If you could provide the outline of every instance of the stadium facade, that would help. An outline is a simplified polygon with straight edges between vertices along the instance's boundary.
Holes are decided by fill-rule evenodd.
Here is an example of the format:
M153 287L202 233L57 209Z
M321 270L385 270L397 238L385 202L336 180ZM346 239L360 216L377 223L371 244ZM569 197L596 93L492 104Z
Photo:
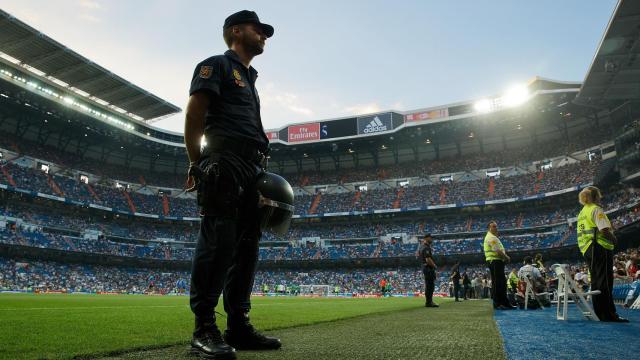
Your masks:
M612 54L609 44L638 36L629 34L623 8L617 8L584 82L564 82L537 77L503 94L408 111L391 110L370 114L293 124L266 131L271 143L270 169L286 177L295 186L296 212L291 230L283 239L265 234L260 249L261 269L278 272L282 268L319 270L335 268L410 269L416 266L417 236L428 231L435 235L438 264L481 263L480 240L490 219L498 220L507 250L519 257L539 251L556 258L576 258L578 254L573 226L577 209L577 191L593 183L607 189L606 204L622 233L635 234L639 198L633 186L638 178L638 96L627 82L634 69L635 49ZM152 123L181 109L103 68L5 12L0 12L0 254L4 265L47 260L43 267L69 263L118 268L130 266L171 271L187 271L199 223L194 197L183 190L184 170L187 162L182 135L155 127ZM174 291L178 283L169 281L164 291Z

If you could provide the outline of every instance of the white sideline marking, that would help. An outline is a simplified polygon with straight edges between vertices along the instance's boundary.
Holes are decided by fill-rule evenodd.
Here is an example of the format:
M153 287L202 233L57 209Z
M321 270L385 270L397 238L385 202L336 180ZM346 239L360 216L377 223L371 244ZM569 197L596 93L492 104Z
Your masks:
M174 308L189 307L188 303L183 305L143 305L121 306L99 306L91 307L87 306L63 307L36 307L28 308L30 307L20 308L0 308L0 311L9 311L32 310L79 310L89 309L87 310L96 309L117 309L140 308ZM252 308L254 307L258 307L276 305L288 305L292 303L280 302L278 303L252 304ZM299 303L295 305L305 304L303 303ZM308 303L304 305L312 305Z
M80 307L49 307L27 308L0 308L0 311L9 311L32 310L61 310L74 309L72 310L85 309L89 310L94 309L115 309L138 308L174 308L185 307L189 305L150 305L148 306L102 306L90 307L86 306Z

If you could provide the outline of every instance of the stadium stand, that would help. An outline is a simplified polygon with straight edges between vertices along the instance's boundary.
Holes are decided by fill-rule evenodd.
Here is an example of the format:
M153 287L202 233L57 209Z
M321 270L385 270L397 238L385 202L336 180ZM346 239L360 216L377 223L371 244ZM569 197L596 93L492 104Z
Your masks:
M352 124L354 131L300 143L287 136L301 126L320 126L320 122L305 125L293 124L277 130L267 130L272 140L271 170L286 176L294 186L296 217L288 234L280 238L264 233L259 258L267 267L256 282L272 287L279 283L338 284L350 292L371 293L381 272L395 273L394 287L402 292L421 291L415 282L416 270L406 265L415 261L418 235L429 231L435 235L434 253L453 262L464 255L478 255L487 221L499 221L506 249L518 253L563 251L560 256L575 252L575 232L570 223L577 212L576 191L613 171L610 159L615 159L616 130L631 120L605 117L595 122L591 113L571 103L581 85L537 78L528 84L530 95L525 108L517 113L499 107L486 114L476 113L472 101L445 106L429 112L382 112L374 115L391 130L387 133L363 133L357 126L369 120L368 116L322 121L326 125L338 120ZM4 253L25 255L32 271L21 268L11 286L25 288L31 276L41 287L82 289L92 291L148 291L150 282L142 270L115 266L116 261L130 261L138 266L169 266L167 282L153 269L154 292L175 292L174 282L189 275L181 271L191 258L200 222L193 195L183 193L185 159L182 136L151 127L146 121L179 109L117 77L122 92L133 91L141 103L114 101L127 109L123 112L102 106L90 98L84 99L21 66L1 59L0 66L0 247ZM607 186L606 204L615 225L622 228L636 225L638 197L632 184ZM344 266L348 262L404 259L402 269L379 267L361 271L324 269L329 264ZM306 265L309 277L293 279L277 266L289 263ZM72 52L64 55L81 61L79 66L109 78L114 75ZM13 56L27 64L33 54L17 47ZM17 268L14 260L2 260L5 269ZM42 285L55 282L63 272L70 275L58 284ZM64 80L72 86L79 79L70 77ZM99 86L86 91L99 96ZM64 257L80 264L64 265ZM102 278L98 274L111 272L114 276ZM52 261L34 260L41 255ZM131 285L119 278L131 277ZM443 121L428 122L431 116ZM485 272L478 267L473 275ZM42 66L56 65L45 61Z

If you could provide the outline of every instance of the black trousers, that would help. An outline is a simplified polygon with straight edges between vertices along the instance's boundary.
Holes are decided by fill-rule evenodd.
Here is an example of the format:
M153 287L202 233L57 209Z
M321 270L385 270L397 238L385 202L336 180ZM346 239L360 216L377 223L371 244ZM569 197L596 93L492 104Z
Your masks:
M423 267L423 273L425 281L425 298L426 304L433 304L433 294L435 286L435 270L427 267Z
M261 235L257 213L257 193L255 189L256 178L261 170L255 165L229 153L210 155L201 160L200 165L203 169L212 163L218 164L219 175L199 189L199 196L204 195L204 199L200 198L204 214L201 221L199 236L192 263L190 298L190 307L196 318L196 333L215 321L214 311L220 296L224 292L224 308L228 316L228 322L247 313L251 309L250 297L259 255L258 243Z
M493 303L494 307L502 306L510 306L506 293L507 289L506 282L506 278L504 272L504 262L501 260L493 260L487 262L490 272L492 283L491 290L491 294L493 299Z
M453 290L454 296L456 301L458 301L460 293L460 288L459 281L455 280L454 279Z
M612 293L613 285L613 251L606 249L594 241L584 254L584 257L589 267L591 278L591 290L600 290L601 294L592 296L592 300L595 313L601 321L617 320L618 316L613 299Z

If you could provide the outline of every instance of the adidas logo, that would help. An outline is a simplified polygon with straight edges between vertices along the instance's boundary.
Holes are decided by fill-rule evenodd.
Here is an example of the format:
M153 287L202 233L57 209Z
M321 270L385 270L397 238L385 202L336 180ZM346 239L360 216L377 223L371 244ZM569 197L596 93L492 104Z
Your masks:
M386 131L388 130L386 125L384 125L380 119L377 116L372 119L370 123L368 123L364 129L363 133L373 133L377 132Z

